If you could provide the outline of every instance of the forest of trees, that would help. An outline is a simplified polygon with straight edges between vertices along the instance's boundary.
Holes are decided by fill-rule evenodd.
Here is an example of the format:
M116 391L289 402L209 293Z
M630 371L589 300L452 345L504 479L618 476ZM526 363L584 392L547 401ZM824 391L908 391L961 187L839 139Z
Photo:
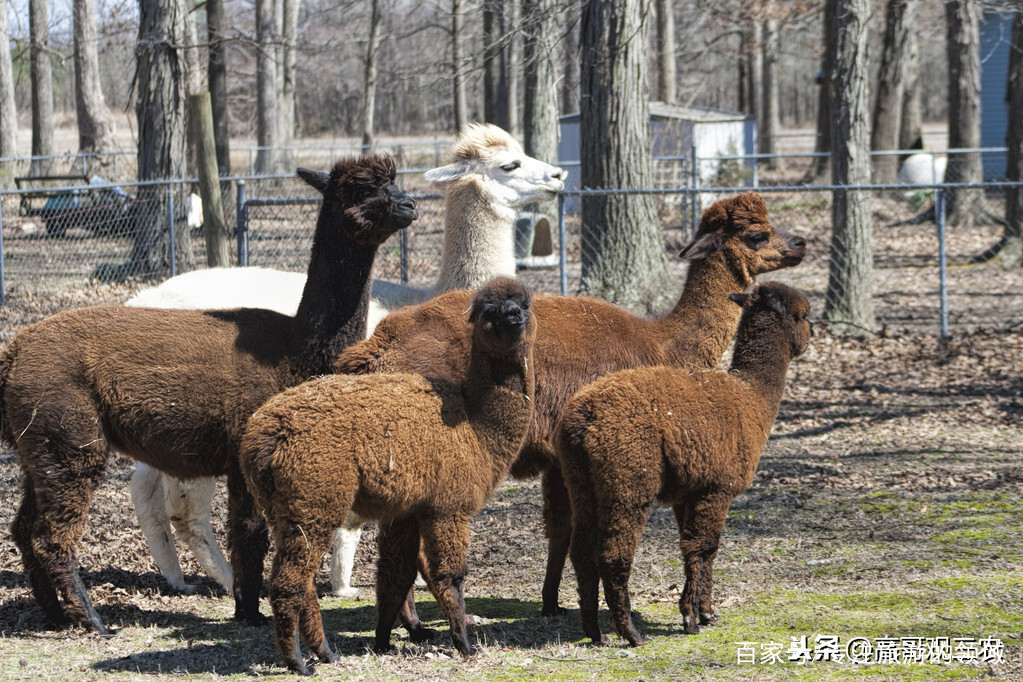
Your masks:
M0 35L11 47L0 59L0 158L17 155L13 131L19 124L32 128L32 156L52 155L55 121L73 119L79 132L79 151L111 151L114 125L129 125L137 145L139 180L192 175L186 160L189 96L209 90L220 173L227 173L231 133L258 144L257 172L290 172L291 163L281 148L304 136L353 137L370 146L377 137L452 131L472 120L490 120L525 138L527 152L554 162L556 113L579 112L583 134L581 179L585 187L641 188L650 186L648 101L657 100L741 111L756 116L761 151L771 152L783 127L815 129L817 151L843 150L830 159L820 158L805 179L843 186L894 180L892 158L870 160L869 149L906 149L922 144L922 120L947 120L949 147L979 147L980 25L985 10L1013 12L1011 79L1007 79L1006 98L1012 107L1008 140L1020 145L1019 2L970 0L296 0L137 0L16 0L0 11ZM638 196L607 196L583 200L582 290L639 309L658 310L666 271L651 201ZM872 327L870 210L867 192L835 190L827 318L868 332ZM982 219L989 214L983 194L970 187L947 192L950 221ZM955 182L976 183L981 177L979 154L965 154L948 170ZM1012 208L1003 239L991 253L1020 253L1020 209ZM135 259L151 258L160 234L138 233ZM1009 174L1019 176L1020 149L1009 150ZM31 172L45 175L47 159L37 158Z

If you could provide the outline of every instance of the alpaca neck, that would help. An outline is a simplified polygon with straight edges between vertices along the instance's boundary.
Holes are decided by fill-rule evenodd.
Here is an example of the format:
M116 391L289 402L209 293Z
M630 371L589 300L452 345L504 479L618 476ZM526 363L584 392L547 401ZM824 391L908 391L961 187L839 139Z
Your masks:
M471 178L451 184L446 193L446 207L444 245L441 270L435 289L437 294L457 289L475 289L496 276L515 277L514 239L513 235L515 210L500 204L486 193L479 180Z
M755 319L746 324L739 330L733 355L730 372L754 389L756 393L762 397L765 416L772 423L777 414L784 390L786 374L792 358L790 338L772 325L773 321L768 318L761 322Z
M670 345L668 352L675 366L690 365L702 368L714 368L728 347L739 321L742 309L728 298L728 294L746 292L755 279L743 269L731 267L724 254L719 252L690 264L683 291L675 307L663 321Z
M365 334L371 286L371 271L377 247L355 244L343 235L342 220L339 207L324 205L321 209L314 238L307 278L300 303L293 323L292 344L293 361L305 376L329 373L333 361L341 350L363 338Z
M532 365L532 356L503 359L493 357L475 349L471 354L463 391L468 419L491 459L494 486L500 481L516 458L532 416L532 407L534 395L534 377L529 369Z

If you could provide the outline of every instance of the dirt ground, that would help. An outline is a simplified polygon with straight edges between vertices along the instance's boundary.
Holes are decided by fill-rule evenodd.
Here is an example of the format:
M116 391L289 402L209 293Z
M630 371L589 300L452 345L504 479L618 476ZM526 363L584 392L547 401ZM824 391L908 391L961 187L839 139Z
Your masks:
M639 629L653 637L649 645L632 651L614 636L609 647L591 647L581 638L571 567L560 590L566 617L541 619L538 607L546 553L538 482L508 480L474 522L466 602L483 622L469 630L481 648L476 658L462 662L451 647L440 614L429 595L420 595L424 617L444 632L436 644L410 645L399 630L393 637L399 653L380 656L367 652L374 625L372 591L375 556L373 528L365 533L354 578L363 595L359 602L323 598L324 621L341 663L316 667L320 676L360 679L595 679L611 675L636 679L954 679L988 677L1023 680L1023 334L1022 275L987 265L954 269L952 335L942 340L936 330L933 268L915 245L932 238L934 226L885 230L877 251L888 286L878 295L882 333L870 340L837 335L818 324L809 351L791 365L784 403L752 485L732 505L715 569L718 623L693 636L684 636L675 603L684 580L671 510L656 510L643 538L630 586ZM106 622L122 628L121 635L103 640L79 629L52 632L35 603L7 528L18 506L20 473L14 456L4 449L0 461L0 679L158 679L242 677L280 674L270 632L231 623L231 600L184 555L185 576L202 586L197 595L176 594L157 575L133 514L127 486L132 464L116 455L95 500L78 559L90 594ZM0 329L5 341L26 323L66 307L125 300L131 288L99 285L49 298L20 297L0 313ZM884 642L896 641L904 658L917 638L931 644L922 663L857 663L827 657L821 638L833 636L845 644L860 638L879 650ZM821 300L827 268L812 260L782 277ZM960 235L956 252L969 253L993 234ZM780 212L778 220L800 225L814 222L804 206L798 219ZM222 534L225 508L222 491L215 512L215 525ZM800 659L798 645L804 636L818 660ZM767 655L776 644L796 659L773 660ZM942 637L952 643L947 660L941 652Z

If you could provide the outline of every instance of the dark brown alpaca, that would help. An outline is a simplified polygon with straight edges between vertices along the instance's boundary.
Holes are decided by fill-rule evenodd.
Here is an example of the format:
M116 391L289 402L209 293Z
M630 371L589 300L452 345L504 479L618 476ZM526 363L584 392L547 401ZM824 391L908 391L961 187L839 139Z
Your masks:
M21 331L0 356L0 435L15 447L23 472L23 500L11 529L37 600L54 624L78 623L104 635L109 632L92 605L78 573L74 547L82 536L91 498L104 472L111 448L179 478L227 474L229 497L229 539L234 576L235 617L254 624L264 621L257 608L267 541L265 527L237 467L237 449L246 420L268 397L328 369L339 351L364 335L371 269L378 245L416 218L415 203L394 184L395 164L387 156L339 161L328 174L299 169L299 175L323 194L305 289L296 317L259 309L192 311L118 307L96 307L62 312Z
M683 291L673 310L662 318L641 318L604 301L580 297L536 296L532 307L542 330L534 349L537 383L535 415L522 450L510 473L519 478L543 475L544 521L549 540L548 564L542 592L544 616L564 613L558 605L558 592L569 547L571 528L571 511L552 443L564 403L582 386L607 373L628 368L656 365L702 368L714 368L730 342L739 319L739 308L727 300L729 294L746 292L760 274L799 264L806 252L804 238L772 228L765 205L759 194L746 193L715 203L704 212L695 240L683 249L679 256L691 262ZM421 305L396 311L382 321L372 337L343 351L334 370L351 373L387 371L431 372L457 382L467 367L468 339L465 315L469 307L469 292L450 292Z
M353 509L360 517L380 520L377 586L378 618L375 647L379 652L390 648L390 633L415 579L417 554L422 540L429 584L450 622L453 643L464 656L473 652L466 637L463 586L469 537L468 522L506 474L520 448L532 414L533 376L530 356L535 330L528 291L514 280L503 278L484 285L473 299L468 323L472 326L468 371L464 380L456 383L404 373L357 376L334 375L318 377L271 398L251 417L241 447L241 466L257 504L268 520L276 551L269 583L278 645L289 669L309 674L299 651L299 636L323 663L336 660L325 638L313 579L336 529Z
M687 581L678 605L688 633L699 632L699 624L712 622L713 564L730 502L749 486L778 411L790 360L804 352L810 340L809 305L803 294L783 284L765 283L749 294L734 294L729 297L743 308L730 371L664 367L648 367L612 373L581 389L566 406L556 442L573 509L571 555L578 582L580 610L584 633L596 642L606 642L597 619L599 581L603 581L606 599L616 631L634 646L645 643L631 621L628 585L632 563L643 530L655 502L672 506L677 520Z

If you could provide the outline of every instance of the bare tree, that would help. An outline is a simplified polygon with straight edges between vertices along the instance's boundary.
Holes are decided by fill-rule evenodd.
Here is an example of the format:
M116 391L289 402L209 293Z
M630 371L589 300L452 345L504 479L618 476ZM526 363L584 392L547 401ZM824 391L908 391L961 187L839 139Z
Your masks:
M468 122L467 86L465 80L462 37L464 30L464 17L463 0L451 0L451 31L450 35L451 45L453 102L454 123L456 130L463 129Z
M51 58L49 46L49 17L47 0L29 0L30 42L30 67L32 114L32 138L31 153L34 158L31 163L29 174L35 176L52 174L52 156L54 148L54 112Z
M297 55L297 31L301 0L282 0L281 16L280 54L279 85L281 92L281 102L278 110L279 120L279 140L281 145L289 145L294 138L296 129ZM292 165L292 159L288 157L288 166ZM377 0L372 3L377 5Z
M657 91L656 100L664 102L675 102L677 98L677 73L675 47L675 29L674 2L670 0L656 0L655 4L656 14L657 82Z
M17 114L12 63L10 49L0 50L0 158L11 158L17 156ZM0 45L8 46L10 42L10 36L8 27L7 4L3 3L0 9ZM0 186L6 186L10 184L10 173L0 165Z
M580 42L582 78L580 92L581 184L583 188L634 189L650 187L652 176L650 149L648 99L646 89L647 26L646 3L641 0L587 0L582 7ZM670 293L675 288L669 273L655 208L650 195L616 195L584 196L582 204L582 251L581 294L599 297L631 309L653 313L661 311L671 302Z
M948 144L950 149L978 149L980 144L980 20L982 5L980 0L947 0L945 5L947 28L947 44L949 79L949 123ZM972 223L986 218L989 213L981 190L968 188L946 191L947 220L951 224ZM976 152L951 154L946 168L945 181L949 183L974 183L982 181L983 177L980 154Z
M507 40L505 66L505 79L507 90L507 130L513 134L518 133L521 128L520 103L522 60L522 50L519 27L520 21L520 0L505 0L510 29Z
M815 158L805 179L812 184L824 177L828 169L829 157L825 155L832 151L832 123L833 115L830 97L832 92L830 85L836 66L837 23L834 14L834 0L824 0L823 22L824 50L821 61L821 67L817 80L819 88L816 135L814 152L820 155Z
M580 71L580 46L579 42L580 24L578 11L574 4L564 9L562 16L565 20L564 24L561 55L563 68L563 76L561 80L561 113L566 114L576 113L580 111L579 93L581 76Z
M227 51L225 46L223 29L224 17L223 0L206 0L208 41L208 82L210 92L218 172L222 176L230 176L230 141L229 110L227 80ZM222 183L222 193L229 187L230 183Z
M503 51L505 32L503 17L504 0L482 0L483 42L484 116L486 121L507 129L508 125L508 95L505 83L504 53Z
M907 39L908 45L903 66L903 96L901 106L898 147L903 150L924 148L923 137L921 96L919 78L919 69L918 30L912 26Z
M185 177L186 163L187 102L183 51L187 45L186 15L188 10L185 0L140 0L138 38L136 52L136 113L139 133L138 148L138 180L143 181ZM123 279L130 276L150 277L167 272L171 262L170 233L168 225L174 225L168 188L163 186L142 186L139 191L140 205L147 208L146 217L138 222L132 254L128 262L121 267L117 277ZM174 234L175 265L179 272L194 268L195 258L187 229L175 229ZM184 204L184 197L180 196L175 205Z
M887 0L885 27L871 131L871 149L875 151L893 150L898 147L906 77L906 66L910 59L909 51L914 45L910 38L916 22L917 0ZM897 180L899 158L894 155L875 155L872 160L874 182L891 184Z
M374 122L375 116L379 50L381 41L381 15L380 0L372 0L370 8L370 22L364 64L364 83L362 117L362 145L368 149L374 145Z
M779 27L777 17L770 15L764 20L762 36L762 66L763 70L760 124L758 128L758 151L763 154L775 155L779 153L777 141L780 130L780 95L778 66L779 54ZM779 170L784 166L782 157L774 156L765 159L765 167L774 170Z
M73 0L73 17L76 108L79 139L79 153L111 151L114 147L114 124L100 87L94 0Z
M1023 180L1023 10L1017 9L1012 14L1012 28L1007 86L1007 98L1009 106L1006 142L1008 150L1006 180L1017 182ZM1000 255L1005 266L1023 267L1023 189L1017 186L1008 188L1006 199L1006 222Z
M522 7L522 29L524 36L525 85L524 90L525 102L523 122L524 134L524 148L527 154L549 163L556 163L558 155L559 123L558 118L558 75L556 57L559 40L558 31L560 14L557 0L524 0ZM557 201L553 201L533 206L528 209L537 213L549 216L557 215ZM534 236L534 247L541 243Z
M257 100L257 140L258 148L255 166L257 172L263 174L271 174L281 172L277 162L278 156L280 126L278 116L278 87L276 62L275 58L276 42L273 0L255 0L256 30Z
M834 118L832 128L832 184L841 186L870 184L869 121L869 64L867 52L870 0L828 0L835 23L835 63L829 82L831 109ZM833 220L829 275L824 316L835 328L872 334L876 323L873 302L873 252L869 192L859 190L836 189L833 193L832 216Z

